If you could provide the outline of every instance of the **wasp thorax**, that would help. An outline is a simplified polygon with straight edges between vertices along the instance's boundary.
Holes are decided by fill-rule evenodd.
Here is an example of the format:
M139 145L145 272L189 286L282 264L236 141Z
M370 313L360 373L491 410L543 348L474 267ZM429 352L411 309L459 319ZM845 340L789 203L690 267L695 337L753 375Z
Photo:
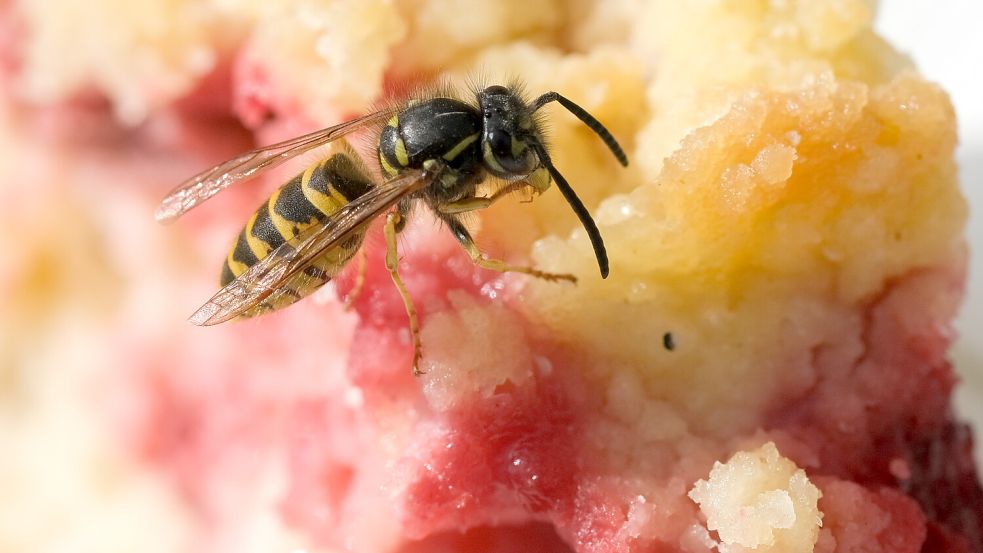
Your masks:
M503 86L489 86L479 94L479 101L482 113L482 153L484 164L492 174L504 178L527 175L537 167L537 160L529 144L533 130L529 123L531 119L528 107L512 92Z

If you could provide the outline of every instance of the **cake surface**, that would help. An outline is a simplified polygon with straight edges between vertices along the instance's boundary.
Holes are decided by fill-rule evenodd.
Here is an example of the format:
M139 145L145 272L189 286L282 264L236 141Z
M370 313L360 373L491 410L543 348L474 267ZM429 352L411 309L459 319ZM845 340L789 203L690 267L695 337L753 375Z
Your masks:
M26 497L35 516L68 522L56 536L8 506L0 508L0 550L41 550L75 546L102 551L331 551L822 552L983 552L983 494L972 458L972 438L949 406L956 376L946 357L965 278L965 204L957 184L955 116L947 96L871 30L874 11L867 1L735 2L312 1L158 0L149 3L53 1L0 4L0 71L11 84L0 117L0 174L7 175L0 244L14 262L0 268L0 341L0 407L33 414L29 424L0 422L0 437L15 453L0 459L0 485ZM470 221L481 246L497 257L579 277L576 286L477 269L447 231L420 209L401 238L401 272L421 314L424 376L412 377L406 313L382 261L386 250L377 227L366 241L366 286L350 312L341 303L356 281L350 270L314 297L259 319L201 330L183 319L213 292L227 247L256 204L315 157L308 156L254 184L237 186L168 228L153 223L155 202L181 180L238 152L343 121L442 77L468 95L466 81L477 76L492 84L518 75L531 95L556 89L597 116L625 146L632 164L624 171L589 130L562 109L546 107L552 158L595 216L610 253L611 277L601 280L587 236L556 189L528 203L506 198ZM40 494L23 487L39 470L52 477ZM139 530L101 533L100 525ZM87 516L86 501L104 506Z

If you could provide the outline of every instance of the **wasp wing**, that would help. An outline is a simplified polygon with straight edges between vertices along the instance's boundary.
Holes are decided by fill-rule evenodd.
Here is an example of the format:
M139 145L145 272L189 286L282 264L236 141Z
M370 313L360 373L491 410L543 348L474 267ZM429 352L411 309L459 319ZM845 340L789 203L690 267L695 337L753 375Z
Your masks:
M418 190L426 184L427 178L423 172L413 172L393 179L371 189L342 208L321 224L313 226L279 246L218 292L188 319L193 323L200 326L214 325L230 320L247 312L264 302L274 299L279 294L286 293L291 279L299 274L328 249L349 237L355 230L369 222L408 195Z
M170 222L234 183L249 179L279 165L288 160L312 149L321 146L357 130L365 126L391 117L393 110L381 110L341 124L272 145L252 150L217 165L187 180L169 193L162 201L155 214L156 219L160 222Z

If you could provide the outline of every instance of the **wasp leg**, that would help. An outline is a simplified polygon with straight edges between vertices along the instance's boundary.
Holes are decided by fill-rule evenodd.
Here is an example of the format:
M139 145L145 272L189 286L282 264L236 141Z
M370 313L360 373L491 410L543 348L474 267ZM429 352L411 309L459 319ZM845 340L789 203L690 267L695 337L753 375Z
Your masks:
M502 198L510 193L526 189L530 189L534 192L542 193L538 187L526 181L517 181L510 183L496 191L490 197L474 197L452 202L443 203L438 206L438 209L441 213L450 215L484 209L490 206ZM523 203L532 202L531 196L528 200L523 200Z
M402 298L409 321L410 332L413 345L413 358L412 367L415 377L424 373L419 368L419 362L421 358L421 347L419 327L416 311L413 302L405 285L398 273L398 253L396 236L398 227L401 228L402 216L397 212L393 212L387 215L384 232L387 245L386 266Z
M439 218L448 225L451 231L467 252L475 264L483 268L501 272L517 272L526 274L549 281L568 281L574 283L578 282L574 275L544 272L531 267L510 265L503 261L486 257L479 249L466 227L454 216L440 213Z
M364 247L356 254L359 256L358 263L357 272L354 284L352 288L346 296L344 303L345 310L350 310L354 308L354 304L360 296L364 287L366 278L367 264L367 255Z
M438 206L440 213L447 215L451 215L484 209L490 206L494 201L493 197L475 197L452 202L443 203Z

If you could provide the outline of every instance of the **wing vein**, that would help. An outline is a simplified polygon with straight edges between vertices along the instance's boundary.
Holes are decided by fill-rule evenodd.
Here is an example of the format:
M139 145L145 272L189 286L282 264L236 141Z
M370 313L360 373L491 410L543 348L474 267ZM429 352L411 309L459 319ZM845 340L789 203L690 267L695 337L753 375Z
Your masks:
M169 193L162 201L154 215L159 222L169 223L235 183L251 179L268 170L278 166L288 160L309 150L326 144L373 123L388 119L394 110L388 109L371 113L344 123L323 129L295 138L250 151L219 164L188 179Z

